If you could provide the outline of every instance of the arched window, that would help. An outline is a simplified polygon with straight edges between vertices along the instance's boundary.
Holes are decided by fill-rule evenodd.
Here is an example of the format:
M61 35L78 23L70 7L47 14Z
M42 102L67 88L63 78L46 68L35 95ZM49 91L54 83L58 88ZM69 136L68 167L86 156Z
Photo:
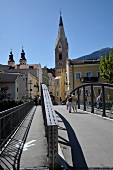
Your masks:
M59 60L62 60L62 53L59 53Z

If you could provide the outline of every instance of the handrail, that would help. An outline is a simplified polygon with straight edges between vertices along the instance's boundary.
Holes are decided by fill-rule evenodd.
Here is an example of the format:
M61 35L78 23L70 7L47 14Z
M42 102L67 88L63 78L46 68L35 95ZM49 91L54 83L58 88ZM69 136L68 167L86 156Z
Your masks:
M22 104L19 106L9 109L5 111L0 112L0 148L5 144L12 134L15 131L17 127L21 122L28 112L32 107L33 106L33 102L27 102L23 104Z
M48 90L47 86L44 84L42 84L41 87L42 106L43 117L44 119L45 130L45 134L47 138L48 146L48 157L49 169L52 170L57 170L58 168L58 123L55 112L53 108L53 106Z
M27 136L32 119L34 114L31 117L30 121L28 123L28 120L24 118L28 115L29 110L30 111L34 104L33 105L33 101L29 102L27 102L19 106L15 107L11 109L5 110L7 111L0 112L1 117L0 118L0 155L0 161L2 162L2 166L5 168L10 169L8 170L13 169L10 167L13 167L14 170L19 170L20 157L22 152L23 147ZM26 125L28 124L25 129L25 134L23 130L22 131L22 137L20 141L20 135L18 139L18 133L20 128L21 130L21 127L25 120L26 120ZM18 148L17 146L18 144Z
M78 109L80 109L80 94L81 96L80 91L81 89L83 92L83 110L86 111L86 101L85 96L87 96L86 91L87 88L89 88L91 93L90 95L91 97L90 104L91 102L90 108L91 106L91 111L92 113L96 113L97 111L97 109L95 109L94 104L94 100L95 96L94 92L94 88L99 87L101 88L101 92L102 106L102 116L105 117L106 117L106 101L105 103L106 98L105 93L107 92L104 90L108 88L113 89L113 84L105 83L86 83L82 84L81 86L79 86L72 91L71 94L74 92L76 92L77 96L78 105ZM111 114L110 112L109 117L111 117ZM112 108L111 106L111 111L112 113ZM113 94L109 94L112 95L113 95Z

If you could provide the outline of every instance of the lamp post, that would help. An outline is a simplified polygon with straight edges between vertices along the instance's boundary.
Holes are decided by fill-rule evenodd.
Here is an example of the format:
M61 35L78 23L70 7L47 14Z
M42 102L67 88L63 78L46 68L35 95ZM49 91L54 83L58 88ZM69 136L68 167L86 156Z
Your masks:
M29 83L27 84L30 84L30 101L31 99L31 93L32 89L31 88L31 84L33 84L31 79L30 81L29 79Z

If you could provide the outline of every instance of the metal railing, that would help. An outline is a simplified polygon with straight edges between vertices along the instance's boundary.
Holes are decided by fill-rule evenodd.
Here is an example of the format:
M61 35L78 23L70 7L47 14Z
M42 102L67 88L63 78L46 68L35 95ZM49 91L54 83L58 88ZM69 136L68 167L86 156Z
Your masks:
M41 86L41 90L42 104L41 102L42 106L42 109L44 121L45 129L45 134L47 138L48 146L48 158L49 168L50 170L54 170L58 169L58 124L53 106L48 90L47 86L44 84L42 84Z
M0 112L0 163L0 168L11 169L15 170L19 170L19 166L20 158L24 144L25 140L27 136L28 131L31 123L32 118L31 116L31 120L28 122L27 127L23 132L23 130L22 128L21 135L18 133L23 122L28 113L34 105L33 102L28 102L16 107L6 110L7 111Z
M104 117L111 117L109 118L113 117L111 115L113 110L113 84L103 83L86 83L78 87L71 92L71 95L74 91L77 95L77 101L78 109L80 109L80 108L84 110L85 111L90 111L92 113L100 114ZM97 108L96 99L96 98L98 94L95 94L95 89L99 89L98 88L102 91L100 92L101 100L99 103L99 109ZM107 95L110 95L112 98L112 100L109 101L107 98ZM90 91L90 95L89 95L85 92ZM87 101L86 99L87 96Z

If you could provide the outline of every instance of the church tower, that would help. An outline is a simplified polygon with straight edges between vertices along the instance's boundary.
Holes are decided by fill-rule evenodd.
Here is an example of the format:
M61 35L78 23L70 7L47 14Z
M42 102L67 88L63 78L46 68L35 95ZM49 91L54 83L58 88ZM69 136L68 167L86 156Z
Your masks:
M56 40L55 49L55 70L56 76L58 76L62 75L62 72L66 72L66 59L68 59L68 45L67 38L66 38L64 29L63 22L61 14L61 11L60 13L60 17L59 24L58 35Z
M25 53L23 47L22 48L21 57L19 61L20 61L20 65L26 65L27 63L27 61L25 57Z
M14 62L13 55L12 50L11 50L9 55L8 66L12 66L15 65L15 60Z

